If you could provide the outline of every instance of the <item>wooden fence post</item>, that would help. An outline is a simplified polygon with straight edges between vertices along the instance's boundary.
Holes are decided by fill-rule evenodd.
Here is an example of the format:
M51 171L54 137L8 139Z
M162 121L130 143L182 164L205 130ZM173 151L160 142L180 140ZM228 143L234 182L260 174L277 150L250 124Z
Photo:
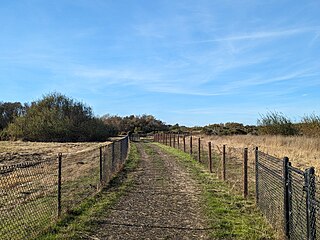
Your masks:
M223 145L223 149L222 160L222 180L225 181L226 179L226 145Z
M61 203L61 187L62 171L62 153L59 153L58 156L58 194L57 198L58 196L57 202L58 206L57 204L58 218L62 217L61 216L61 212L62 208Z
M100 170L99 168L100 172L99 170L100 174L100 184L102 187L103 183L103 179L102 181L103 175L103 157L102 150L102 146L100 146L100 156L99 154L100 158Z
M211 174L213 172L212 165L212 157L211 146L211 142L208 142L208 152L209 164L209 168Z
M175 149L175 143L176 139L175 134L173 134L173 146Z
M256 204L259 205L259 151L258 147L255 147L255 192Z
M198 162L201 162L201 141L199 136L198 141Z
M170 132L169 136L170 148L172 145L172 134Z
M185 135L183 135L183 149L185 153L186 151L186 146Z
M178 149L180 149L180 137L179 132L177 136L177 141Z
M190 155L192 155L192 134L190 137Z
M248 194L248 148L244 148L243 165L243 197L246 198L247 198Z

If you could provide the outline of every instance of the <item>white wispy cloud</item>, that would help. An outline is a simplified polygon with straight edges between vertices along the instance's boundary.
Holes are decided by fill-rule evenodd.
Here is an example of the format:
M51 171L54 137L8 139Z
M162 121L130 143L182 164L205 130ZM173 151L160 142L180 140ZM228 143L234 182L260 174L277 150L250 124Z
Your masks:
M310 32L317 32L320 30L320 26L316 26L314 27L306 27L287 29L280 30L274 31L275 30L265 31L255 31L247 33L239 33L232 35L231 35L224 37L219 37L212 39L207 39L195 41L185 42L185 44L195 44L202 43L219 42L232 41L251 40L266 39L283 37L293 35Z

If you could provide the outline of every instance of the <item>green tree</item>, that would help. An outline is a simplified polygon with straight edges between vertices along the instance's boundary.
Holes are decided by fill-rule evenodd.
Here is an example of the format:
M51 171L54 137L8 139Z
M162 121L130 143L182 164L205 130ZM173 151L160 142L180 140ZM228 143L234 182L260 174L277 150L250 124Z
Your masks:
M7 137L32 141L76 141L105 141L109 136L115 133L106 127L100 119L95 118L93 114L92 109L81 102L78 102L59 93L52 93L47 95L46 95L40 100L31 103L31 105L26 109L26 113L22 116L16 118L14 122L8 125L5 134Z

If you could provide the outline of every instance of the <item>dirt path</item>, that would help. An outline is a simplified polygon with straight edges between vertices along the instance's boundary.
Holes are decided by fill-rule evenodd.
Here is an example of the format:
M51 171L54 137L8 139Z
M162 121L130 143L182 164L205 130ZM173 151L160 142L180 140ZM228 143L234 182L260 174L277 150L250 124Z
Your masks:
M208 234L208 230L205 218L200 206L200 193L195 182L183 167L182 167L169 155L164 153L156 146L146 143L138 143L138 148L141 156L141 160L133 188L123 196L120 200L100 223L99 230L92 239L209 239Z

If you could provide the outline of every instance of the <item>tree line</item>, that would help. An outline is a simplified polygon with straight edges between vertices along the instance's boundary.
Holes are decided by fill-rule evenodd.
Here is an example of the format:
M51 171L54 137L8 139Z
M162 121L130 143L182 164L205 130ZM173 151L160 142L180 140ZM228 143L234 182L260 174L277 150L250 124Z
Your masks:
M0 102L0 136L1 140L11 140L40 141L49 142L53 141L62 142L102 141L107 140L110 136L115 136L121 133L126 133L136 131L147 133L154 131L168 131L167 125L150 115L134 116L125 117L111 116L107 115L101 118L94 116L92 108L81 102L75 100L59 93L51 93L44 96L39 100L29 103L23 104L19 102Z
M40 100L29 103L11 102L0 102L0 140L16 140L37 141L52 142L50 141L65 142L98 141L106 141L109 137L121 134L134 133L146 134L154 132L165 132L167 131L179 133L197 132L209 135L244 135L248 134L257 135L284 135L288 136L299 135L318 137L320 136L320 117L314 114L304 116L300 121L295 123L283 114L278 112L269 112L260 116L256 125L244 125L241 123L232 122L215 124L210 124L205 126L185 127L178 124L172 125L168 125L151 115L133 115L122 117L118 116L106 115L102 117L96 117L93 113L93 109L82 102L80 102L59 93L51 93L43 96Z

